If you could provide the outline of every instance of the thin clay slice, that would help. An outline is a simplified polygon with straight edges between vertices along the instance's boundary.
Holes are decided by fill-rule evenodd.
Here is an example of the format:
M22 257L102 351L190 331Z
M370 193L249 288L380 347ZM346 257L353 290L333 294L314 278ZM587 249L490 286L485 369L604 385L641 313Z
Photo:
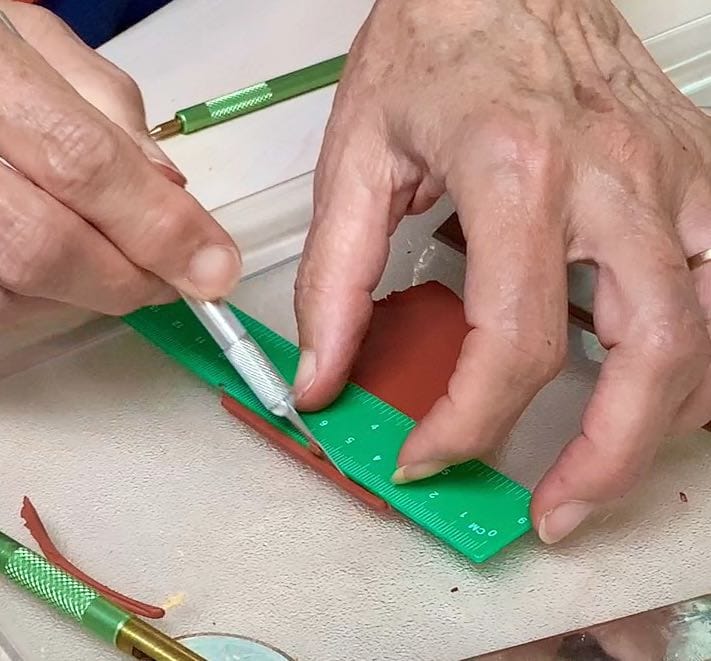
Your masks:
M359 353L351 377L352 381L414 419L419 420L427 413L437 399L446 393L449 378L454 371L463 340L468 331L460 299L446 287L436 282L429 282L391 295L375 303L370 328ZM387 503L341 475L329 463L318 457L232 398L224 396L222 405L231 413L267 438L331 479L352 495L374 508L380 510L389 509Z
M273 426L266 420L231 397L224 395L222 399L222 405L231 414L277 445L297 459L305 463L334 482L347 492L368 506L379 511L386 511L390 509L388 503L359 485L344 476L329 462L313 453L309 448L298 443L289 436Z
M25 496L20 514L24 521L26 527L39 546L48 561L83 583L91 587L108 600L132 614L151 619L159 619L165 616L164 609L131 599L107 587L90 577L79 569L61 554L51 539L37 511L29 498Z

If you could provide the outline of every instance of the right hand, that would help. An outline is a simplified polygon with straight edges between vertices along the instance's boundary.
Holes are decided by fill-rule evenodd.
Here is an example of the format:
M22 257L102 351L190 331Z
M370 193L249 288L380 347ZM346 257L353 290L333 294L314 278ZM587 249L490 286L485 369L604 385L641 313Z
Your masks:
M11 167L0 162L0 327L37 312L52 301L111 315L121 315L143 306L177 299L177 290L207 300L226 295L237 281L241 267L239 252L230 237L183 188L185 178L147 135L142 99L136 84L125 74L82 43L58 18L42 8L0 0L0 7L22 35L21 39L0 22L0 157Z
M371 319L373 291L380 281L389 255L389 238L405 215L421 214L447 193L459 216L467 243L463 303L469 329L447 389L408 437L399 454L393 481L400 484L434 475L449 466L485 456L501 444L541 389L563 369L567 354L567 264L582 263L595 265L595 331L608 352L576 434L534 487L530 517L544 543L560 542L594 512L616 503L639 483L665 439L683 436L708 422L711 405L711 266L689 272L686 259L711 246L711 122L667 78L610 0L379 0L355 40L339 84L315 175L314 212L297 278L296 307L302 356L295 384L299 409L318 410L334 400L345 384Z

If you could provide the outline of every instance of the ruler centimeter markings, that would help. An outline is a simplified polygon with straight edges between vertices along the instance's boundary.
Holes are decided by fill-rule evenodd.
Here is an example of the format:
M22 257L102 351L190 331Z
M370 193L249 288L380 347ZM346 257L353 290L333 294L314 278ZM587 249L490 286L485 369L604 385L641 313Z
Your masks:
M391 481L399 450L416 422L382 400L350 382L334 403L322 411L302 414L303 418L343 472L351 479L386 501L395 509L475 562L485 561L531 529L528 512L531 495L524 487L479 461L472 461L446 469L436 476L410 485L394 485ZM209 384L220 389L304 446L307 442L289 423L267 411L227 361L218 347L183 301L145 308L124 317L125 322L175 360ZM293 383L299 355L297 347L242 311L233 308L240 320L287 380Z

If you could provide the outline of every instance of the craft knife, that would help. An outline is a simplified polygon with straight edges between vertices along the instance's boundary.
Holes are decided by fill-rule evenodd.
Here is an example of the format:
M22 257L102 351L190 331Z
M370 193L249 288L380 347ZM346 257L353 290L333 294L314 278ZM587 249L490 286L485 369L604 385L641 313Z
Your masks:
M295 408L294 396L292 390L276 368L226 303L222 300L210 301L199 300L183 294L183 299L220 347L227 359L266 409L274 415L285 418L305 437L313 451L326 458L342 473L327 451L316 439Z

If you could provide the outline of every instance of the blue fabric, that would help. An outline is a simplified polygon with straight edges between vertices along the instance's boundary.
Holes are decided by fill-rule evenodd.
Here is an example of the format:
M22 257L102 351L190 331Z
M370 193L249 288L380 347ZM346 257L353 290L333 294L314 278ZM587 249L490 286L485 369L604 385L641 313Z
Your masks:
M155 11L168 4L172 0L45 0L39 3L60 17L91 47L97 48L113 37L141 20Z

